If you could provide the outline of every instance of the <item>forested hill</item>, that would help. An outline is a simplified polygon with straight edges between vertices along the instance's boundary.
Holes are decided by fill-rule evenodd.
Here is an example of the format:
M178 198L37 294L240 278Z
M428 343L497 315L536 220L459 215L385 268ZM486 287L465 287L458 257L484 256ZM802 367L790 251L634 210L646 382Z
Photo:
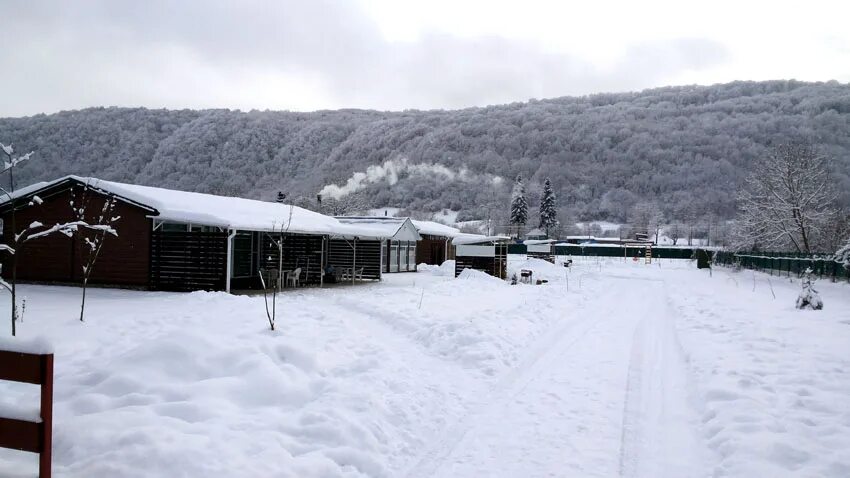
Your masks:
M343 185L355 172L365 172L347 186L377 206L398 206L429 211L450 208L473 216L483 205L506 203L513 178L519 173L526 177L532 206L544 176L552 179L560 207L578 218L622 220L629 206L640 200L658 201L671 218L681 218L687 213L713 212L728 218L734 212L734 192L753 158L764 154L773 144L790 140L811 140L833 159L846 204L850 197L850 84L786 81L732 83L707 87L668 87L632 93L568 97L462 110L388 112L348 110L301 113L271 111L187 110L176 111L135 108L98 108L21 118L0 118L0 142L13 142L18 150L36 150L34 158L21 166L15 180L20 185L73 173L120 181L271 200L281 189L291 197L312 197L327 184Z

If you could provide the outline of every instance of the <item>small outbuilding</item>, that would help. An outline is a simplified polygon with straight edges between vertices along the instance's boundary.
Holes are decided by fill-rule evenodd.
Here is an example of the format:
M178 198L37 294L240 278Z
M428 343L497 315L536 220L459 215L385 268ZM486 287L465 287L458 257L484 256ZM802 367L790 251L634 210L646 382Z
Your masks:
M455 247L452 243L453 239L461 234L458 229L437 222L429 221L411 220L421 237L416 246L416 263L421 264L440 265L447 260L453 260L455 257Z
M388 273L416 271L417 244L422 238L410 218L406 217L371 216L336 216L336 220L345 225L367 229L380 239L369 246L375 249L370 255L377 258L376 264L380 264L380 272Z
M528 257L546 260L550 262L554 262L553 249L553 244L558 242L552 239L542 239L540 240L527 240L522 243L526 246L526 253Z
M455 264L455 278L465 269L473 269L481 271L502 279L506 279L507 273L507 251L510 238L506 236L488 236L469 234L462 234L451 240L456 249Z

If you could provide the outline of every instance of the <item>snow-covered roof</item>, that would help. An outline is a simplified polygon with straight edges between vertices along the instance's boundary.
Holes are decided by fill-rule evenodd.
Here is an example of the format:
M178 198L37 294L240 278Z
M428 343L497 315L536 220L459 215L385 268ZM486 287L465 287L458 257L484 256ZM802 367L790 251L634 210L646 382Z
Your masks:
M484 243L503 242L511 240L509 236L489 236L474 234L461 233L452 240L453 245L477 244Z
M443 224L431 221L412 220L412 222L420 234L424 234L436 236L448 237L453 238L460 234L460 231L456 228Z
M417 241L422 239L409 217L376 216L338 216L334 218L340 222L340 223L354 227L363 227L380 232L380 236L375 237L388 238L403 241Z
M540 240L527 240L523 241L524 246L525 245L532 245L551 244L557 242L555 239L544 239Z
M71 180L86 184L92 188L147 207L156 211L149 216L166 221L182 222L242 230L274 232L282 229L295 233L384 238L379 229L342 223L334 218L294 206L235 197L231 197L128 184L71 175L46 183L40 183L15 191L12 196L20 197L35 193L65 181Z

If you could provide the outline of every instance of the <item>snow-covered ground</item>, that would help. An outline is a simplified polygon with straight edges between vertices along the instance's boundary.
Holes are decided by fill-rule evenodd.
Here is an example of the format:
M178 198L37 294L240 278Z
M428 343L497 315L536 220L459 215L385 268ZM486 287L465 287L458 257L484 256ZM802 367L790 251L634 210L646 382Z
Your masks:
M513 285L473 272L454 280L450 267L422 267L418 273L388 275L382 283L284 293L277 332L267 330L261 297L230 296L222 293L179 294L90 289L86 324L75 320L79 291L72 287L22 286L28 302L21 338L46 337L56 349L55 474L60 477L208 476L377 477L527 477L850 476L850 285L817 283L825 304L824 311L798 311L793 307L799 283L745 271L700 271L689 261L622 262L618 259L577 258L571 269L515 257L510 269L531 268L547 285ZM0 476L31 476L36 468L34 455L0 451ZM37 390L30 386L2 384L0 409L31 409ZM2 297L0 310L8 309L8 297Z

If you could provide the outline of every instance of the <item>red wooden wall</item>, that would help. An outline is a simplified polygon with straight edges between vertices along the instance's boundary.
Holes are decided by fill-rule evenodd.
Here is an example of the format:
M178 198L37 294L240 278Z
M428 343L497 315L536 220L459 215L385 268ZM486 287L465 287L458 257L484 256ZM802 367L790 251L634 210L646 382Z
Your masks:
M111 215L121 217L113 225L118 233L118 238L108 235L91 274L90 283L110 285L147 287L149 283L151 220L145 216L150 213L140 207L118 200ZM82 266L88 253L83 250L85 235L92 235L92 231L81 230L71 238L59 233L26 242L16 256L18 261L17 274L19 280L45 282L82 282ZM21 199L16 219L18 232L34 221L38 221L47 226L77 220L70 207L71 187L77 188L75 196L78 202L83 199L82 185L71 183L65 188L39 195L44 202L40 205L27 206L27 199ZM107 197L90 189L85 194L87 202L86 219L91 223L99 214ZM4 241L9 244L12 237L11 214L7 212L2 215ZM3 277L9 277L8 253L2 253L4 258Z

